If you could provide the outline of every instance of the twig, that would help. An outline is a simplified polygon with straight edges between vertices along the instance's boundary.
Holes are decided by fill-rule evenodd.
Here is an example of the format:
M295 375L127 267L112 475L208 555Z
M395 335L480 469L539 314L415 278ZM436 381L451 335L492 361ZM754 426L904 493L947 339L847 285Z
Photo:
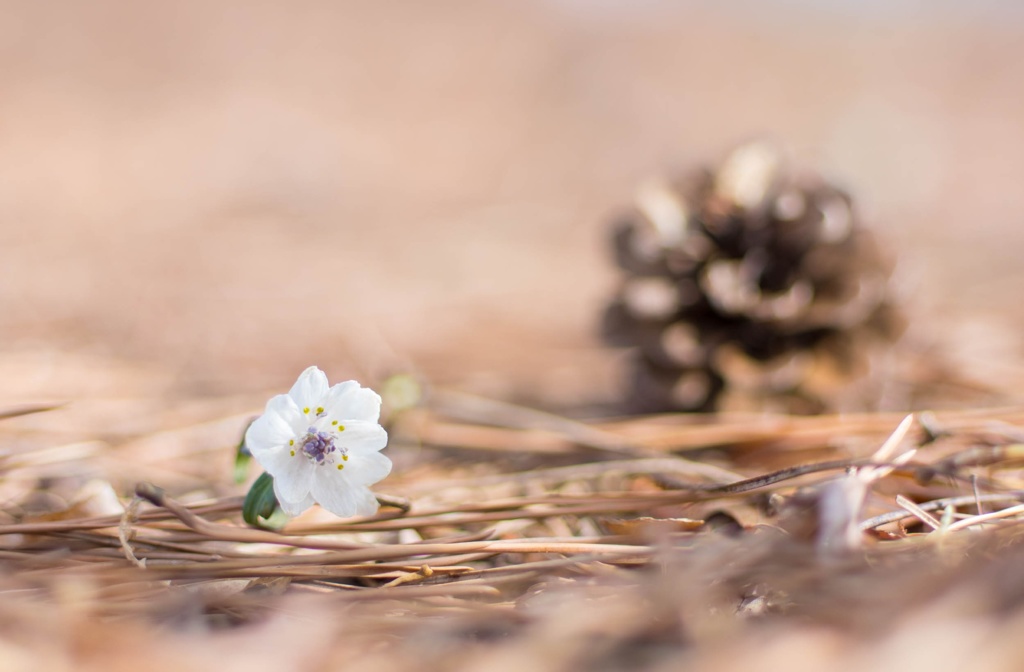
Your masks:
M522 429L540 429L559 435L579 445L602 451L624 454L636 454L644 451L628 440L586 424L556 415L517 405L450 390L435 390L431 392L430 404L444 414L457 419Z
M1024 504L985 514L969 517L951 524L946 529L947 532L951 532L956 531L977 525L988 521L1000 519L1016 515L1024 512Z
M942 526L941 522L922 509L913 502L901 495L896 495L896 503L921 521L935 530L939 530Z
M972 495L938 499L918 504L918 508L925 511L940 510L951 505L957 507L975 503L977 499ZM906 510L885 513L863 521L860 525L861 530L869 530L887 524L897 522L911 516ZM1009 501L1020 501L1024 493L1017 494L997 494L981 495L977 498L982 502L995 503Z
M137 558L129 542L134 535L132 524L136 522L139 508L143 501L141 497L135 496L126 508L118 528L118 537L120 541L120 545L126 558L135 565L142 569L146 569L146 560Z
M136 495L155 505L166 509L190 528L206 536L224 541L230 541L250 543L265 543L323 549L345 549L366 548L366 544L355 542L324 541L310 542L303 538L295 538L271 532L210 523L199 517L171 498L167 497L161 488L143 482L136 487Z
M615 460L571 465L571 466L535 469L525 472L489 475L472 478L442 481L431 481L418 485L414 484L407 489L412 492L435 492L452 487L484 487L492 485L513 483L520 484L541 481L559 482L588 480L614 474L633 474L667 473L682 475L693 475L718 481L738 481L744 479L742 475L713 465L687 460L660 457L623 460Z
M40 404L26 405L4 409L0 409L0 420L6 419L55 410L63 408L68 404L59 402L58 404Z

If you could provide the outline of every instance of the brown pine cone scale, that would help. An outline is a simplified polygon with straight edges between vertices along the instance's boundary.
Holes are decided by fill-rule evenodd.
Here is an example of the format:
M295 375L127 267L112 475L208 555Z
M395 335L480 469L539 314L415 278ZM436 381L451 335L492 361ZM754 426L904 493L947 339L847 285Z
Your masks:
M775 410L806 413L869 405L869 400L851 401L851 381L868 378L872 358L900 334L903 324L889 293L890 265L868 230L857 220L849 195L818 177L789 170L778 148L764 141L738 146L714 171L702 170L671 184L649 184L639 190L634 208L615 228L611 240L623 281L604 314L603 333L609 344L636 348L628 406L637 411Z

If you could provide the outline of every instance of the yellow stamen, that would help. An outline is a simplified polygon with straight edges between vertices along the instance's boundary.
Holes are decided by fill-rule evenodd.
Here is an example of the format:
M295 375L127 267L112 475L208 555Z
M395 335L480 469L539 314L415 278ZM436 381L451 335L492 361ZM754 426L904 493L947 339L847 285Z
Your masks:
M342 458L343 461L348 461L349 457L347 454L345 455L343 455Z
M295 454L296 454L294 450L291 450L290 453L291 456L295 456Z
M338 470L340 470L344 469L344 465L342 464L338 464L337 467Z
M310 408L309 407L305 407L303 410L304 415L305 414L309 414L310 410Z
M324 408L322 407L317 407L318 408L316 410L317 414L321 414L324 412Z
M289 445L292 446L295 444L294 439L290 439L292 440L289 440Z
M345 430L345 426L339 424L337 427L337 431L341 432Z

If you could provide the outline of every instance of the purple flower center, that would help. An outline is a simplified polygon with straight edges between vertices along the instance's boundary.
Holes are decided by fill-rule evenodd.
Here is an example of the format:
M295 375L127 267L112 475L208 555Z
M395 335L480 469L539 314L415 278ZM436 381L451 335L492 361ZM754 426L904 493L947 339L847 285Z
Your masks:
M323 465L326 462L329 455L337 450L332 436L323 432L319 432L311 426L307 431L306 435L302 440L301 450L307 457L319 465Z

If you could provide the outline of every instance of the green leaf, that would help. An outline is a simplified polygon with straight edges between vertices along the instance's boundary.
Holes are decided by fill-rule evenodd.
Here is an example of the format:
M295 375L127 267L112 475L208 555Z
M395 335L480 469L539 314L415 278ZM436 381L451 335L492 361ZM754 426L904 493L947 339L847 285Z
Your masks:
M245 443L245 432L243 432L242 438L237 447L234 464L233 477L236 484L241 484L246 480L248 472L248 467L252 459L252 455ZM245 430L247 432L252 423L251 421Z
M260 527L275 531L279 531L283 529L286 524L291 520L291 516L284 512L281 508L277 508L270 517L261 519Z
M243 519L250 525L256 527L264 527L259 518L268 519L275 513L279 506L273 487L273 477L266 473L262 473L254 482L246 496L242 508Z

